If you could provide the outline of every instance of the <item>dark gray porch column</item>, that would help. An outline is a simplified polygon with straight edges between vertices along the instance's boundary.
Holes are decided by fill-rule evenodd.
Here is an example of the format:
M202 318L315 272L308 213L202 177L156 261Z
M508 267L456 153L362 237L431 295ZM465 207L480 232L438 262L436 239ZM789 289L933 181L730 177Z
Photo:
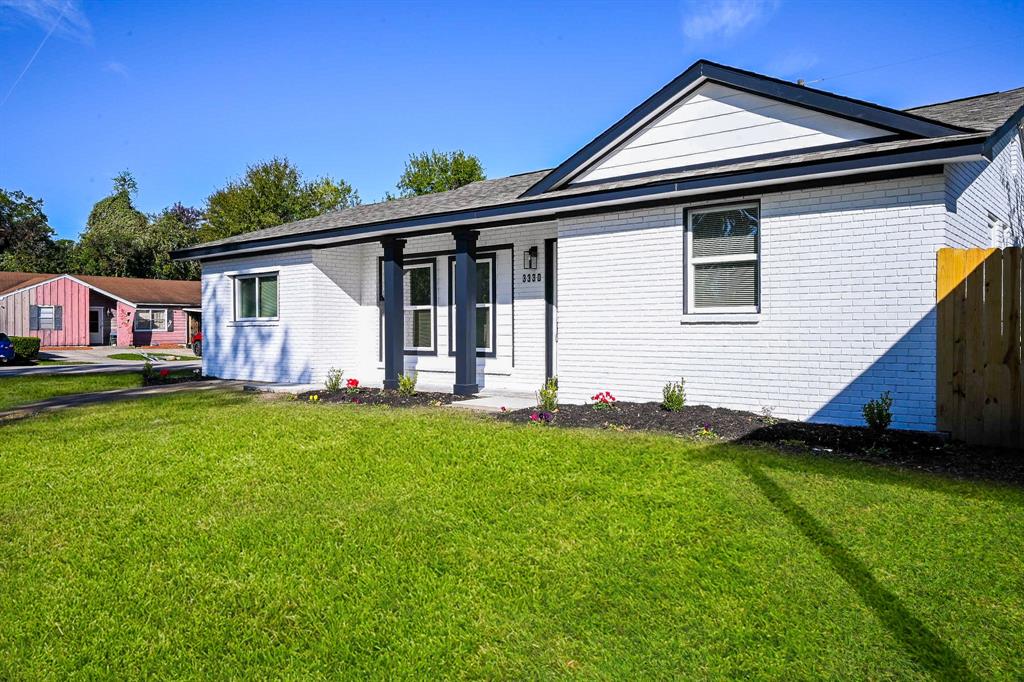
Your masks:
M455 255L455 283L454 296L456 307L456 315L454 335L456 379L452 392L457 395L473 395L479 391L476 374L476 244L479 233L474 231L466 231L454 233L456 246Z
M385 389L398 389L398 376L404 372L404 332L403 255L405 240L397 239L387 239L382 242L384 247L383 272L383 281L384 333L383 350L385 373L383 385Z

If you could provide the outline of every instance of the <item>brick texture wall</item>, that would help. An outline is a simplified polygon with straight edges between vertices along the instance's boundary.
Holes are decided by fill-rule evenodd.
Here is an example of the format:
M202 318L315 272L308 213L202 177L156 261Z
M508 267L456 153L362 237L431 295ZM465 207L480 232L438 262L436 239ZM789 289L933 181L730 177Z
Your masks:
M562 220L559 225L559 380L564 398L579 401L607 388L623 399L659 400L664 383L685 376L689 402L758 411L769 406L777 416L850 424L862 423L861 405L884 390L893 391L896 427L930 429L934 427L934 329L935 251L945 243L944 179L939 175L772 194L761 197L761 313L734 323L684 316L683 206Z

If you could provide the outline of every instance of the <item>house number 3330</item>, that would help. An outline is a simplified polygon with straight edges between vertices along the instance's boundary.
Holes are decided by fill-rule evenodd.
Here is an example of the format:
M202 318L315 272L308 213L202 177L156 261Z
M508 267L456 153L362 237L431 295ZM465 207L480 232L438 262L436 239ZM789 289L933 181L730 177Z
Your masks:
M522 280L524 283L529 282L538 282L542 281L542 277L540 273L524 273L522 276Z

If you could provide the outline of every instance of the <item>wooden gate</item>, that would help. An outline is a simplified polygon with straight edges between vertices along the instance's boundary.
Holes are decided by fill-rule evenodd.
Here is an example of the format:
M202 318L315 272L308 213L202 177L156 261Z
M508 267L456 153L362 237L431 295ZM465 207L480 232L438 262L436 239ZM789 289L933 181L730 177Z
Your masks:
M1021 248L991 249L944 249L938 251L937 274L937 429L950 432L954 438L974 444L1024 448L1024 372L1022 368L1022 252Z

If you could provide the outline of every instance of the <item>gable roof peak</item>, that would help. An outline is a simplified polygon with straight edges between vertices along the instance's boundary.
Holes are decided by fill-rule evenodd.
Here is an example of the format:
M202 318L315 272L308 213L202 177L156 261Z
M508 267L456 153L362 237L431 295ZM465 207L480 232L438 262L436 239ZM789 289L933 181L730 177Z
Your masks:
M560 187L577 177L704 83L709 81L746 92L884 130L892 134L912 138L940 137L968 132L965 128L947 124L910 113L855 99L711 61L700 59L532 186L522 196L535 196Z

